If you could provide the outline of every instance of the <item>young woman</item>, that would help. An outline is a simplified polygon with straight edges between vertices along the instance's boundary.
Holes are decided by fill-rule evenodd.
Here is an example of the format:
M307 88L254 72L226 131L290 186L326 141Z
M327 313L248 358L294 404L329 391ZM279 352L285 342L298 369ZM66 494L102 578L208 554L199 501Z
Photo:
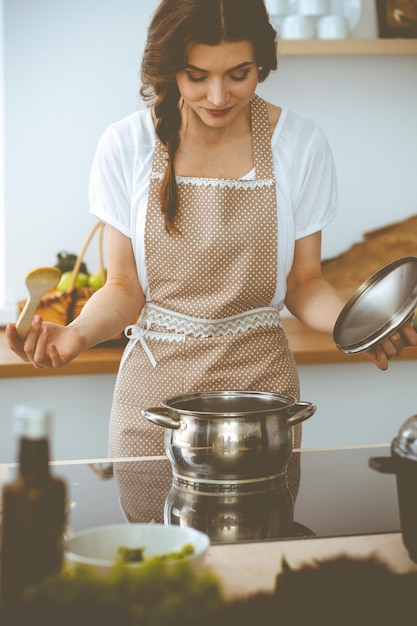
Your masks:
M19 342L12 323L6 331L11 349L38 367L61 367L83 350L115 335L139 316L138 323L126 329L130 340L123 357L117 379L110 422L110 456L163 455L163 430L141 417L141 410L176 394L213 389L239 389L272 391L299 397L299 382L295 363L278 315L284 304L300 320L315 330L330 333L345 301L321 278L321 232L336 212L336 176L331 152L322 131L313 121L257 97L256 88L277 67L276 36L262 0L162 0L151 21L141 69L142 95L149 106L109 127L101 139L93 162L90 188L91 212L107 225L108 282L88 302L80 316L65 328L35 318L25 343ZM388 359L398 354L406 342L417 344L417 335L409 325L368 355L379 368L386 370ZM295 428L295 446L300 445L300 427Z

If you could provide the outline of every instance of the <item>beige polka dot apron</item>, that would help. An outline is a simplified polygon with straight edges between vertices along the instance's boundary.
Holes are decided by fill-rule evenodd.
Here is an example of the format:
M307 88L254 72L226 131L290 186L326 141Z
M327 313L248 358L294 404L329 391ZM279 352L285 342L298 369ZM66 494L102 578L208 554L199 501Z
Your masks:
M114 457L164 455L164 429L141 417L141 409L157 405L166 398L195 391L239 389L277 392L300 397L297 370L276 310L270 306L276 288L277 266L277 229L276 192L266 103L256 95L251 102L253 153L256 176L254 180L201 179L177 177L179 198L177 218L178 234L166 234L159 202L159 187L167 163L164 148L158 140L154 154L145 228L145 259L151 299L145 306L136 326L129 327L130 341L126 347L117 379L110 422L109 453ZM298 486L298 467L288 467L288 480ZM294 446L300 445L301 426L294 429Z

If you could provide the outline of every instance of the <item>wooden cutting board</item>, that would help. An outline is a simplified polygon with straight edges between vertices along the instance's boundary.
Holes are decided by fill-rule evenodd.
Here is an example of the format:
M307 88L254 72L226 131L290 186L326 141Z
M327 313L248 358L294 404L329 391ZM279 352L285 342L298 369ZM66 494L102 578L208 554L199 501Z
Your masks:
M356 289L370 276L382 267L396 259L407 256L417 256L417 214L405 220L388 225L365 233L363 241L355 244L344 253L336 257L323 261L322 270L324 278L344 296L348 299Z

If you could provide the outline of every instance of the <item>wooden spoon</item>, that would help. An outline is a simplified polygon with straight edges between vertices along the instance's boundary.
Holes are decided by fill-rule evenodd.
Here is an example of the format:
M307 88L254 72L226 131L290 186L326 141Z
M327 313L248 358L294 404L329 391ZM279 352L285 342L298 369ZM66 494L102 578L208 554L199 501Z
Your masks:
M26 302L24 307L16 323L16 329L19 337L24 340L28 332L34 315L41 299L44 294L51 289L57 286L61 277L61 271L55 267L42 267L33 270L28 273L25 279L25 283L29 293L29 297Z

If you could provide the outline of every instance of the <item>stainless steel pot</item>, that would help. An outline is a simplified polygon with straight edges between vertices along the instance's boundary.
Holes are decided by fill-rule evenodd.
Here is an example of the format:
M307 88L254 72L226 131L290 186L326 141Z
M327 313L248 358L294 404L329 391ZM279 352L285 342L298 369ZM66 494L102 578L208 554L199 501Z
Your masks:
M317 408L309 402L297 402L294 397L275 393L251 391L208 391L168 398L160 407L154 407L143 410L142 415L150 421L167 429L165 439L165 449L171 464L174 476L194 478L200 483L233 482L260 482L276 478L285 473L293 448L293 426L302 422L314 414Z

